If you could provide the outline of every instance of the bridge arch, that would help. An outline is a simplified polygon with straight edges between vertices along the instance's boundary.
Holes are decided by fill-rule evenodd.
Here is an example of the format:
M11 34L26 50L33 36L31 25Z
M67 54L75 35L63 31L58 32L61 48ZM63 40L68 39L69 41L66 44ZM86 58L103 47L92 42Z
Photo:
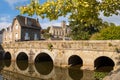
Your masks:
M16 61L19 54L20 56L20 53L25 53L28 57L29 59L29 52L30 54L29 50L24 49L20 49L15 53L14 58L15 62Z
M6 60L11 60L12 57L10 52L5 52L3 56L3 59Z
M83 60L81 59L82 58L77 55L71 55L68 60L68 65L75 66L73 65L78 65L82 66L83 64Z
M8 67L12 64L11 63L12 56L10 52L5 52L3 55L4 64L7 68Z
M99 69L101 67L111 66L113 68L115 65L114 61L110 58L106 56L101 56L97 58L94 60L94 65L95 69Z
M50 55L44 52L40 52L42 53L39 53L36 57L34 61L35 65L35 67L37 71L38 72L43 75L48 75L50 72L51 74L51 72L53 69L53 61ZM42 71L41 69L42 67Z
M27 53L23 52L21 52L17 55L16 59L16 63L18 68L23 71L24 69L25 71L28 67L28 57Z
M17 55L16 59L17 61L26 60L28 61L28 57L27 53L23 52L21 52Z
M35 62L48 61L52 61L53 63L53 60L49 54L45 52L42 52L40 53L35 57L34 62Z
M38 56L42 53L46 54L47 55L52 59L53 63L54 63L55 56L53 52L50 51L45 49L41 49L39 52L39 49L36 53L36 51L34 52L35 54L33 58L34 63L35 61L35 60L37 57Z

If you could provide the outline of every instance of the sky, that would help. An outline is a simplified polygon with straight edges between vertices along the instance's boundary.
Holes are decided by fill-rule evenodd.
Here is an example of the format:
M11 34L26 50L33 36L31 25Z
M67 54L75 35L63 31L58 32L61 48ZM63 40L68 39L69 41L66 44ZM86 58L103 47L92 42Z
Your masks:
M26 5L30 3L30 0L0 0L0 29L5 28L12 24L13 19L18 15L20 15L20 14L19 10L16 10L16 7L22 6ZM47 19L43 19L39 18L39 21L42 28L47 28L47 27L52 25L56 26L60 26L61 22L62 20L63 22L63 20L67 22L67 24L69 24L68 21L68 16L64 17L60 17L58 20L50 21ZM102 15L99 16L105 21L112 22L116 24L116 25L120 25L120 16L115 16L115 15L112 17L108 17L110 18L105 17ZM43 3L47 0L40 0L40 3ZM27 15L22 15L25 16ZM35 18L34 16L33 18Z

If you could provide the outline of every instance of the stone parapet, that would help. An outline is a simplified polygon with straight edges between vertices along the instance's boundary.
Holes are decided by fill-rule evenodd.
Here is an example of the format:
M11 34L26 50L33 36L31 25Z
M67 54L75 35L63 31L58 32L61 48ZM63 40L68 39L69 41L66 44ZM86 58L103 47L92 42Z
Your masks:
M97 51L95 50L100 51L108 51L112 52L110 51L115 51L119 52L120 47L119 43L120 45L120 41L118 40L98 40L100 41L94 40L88 40L84 41L26 41L11 43L6 43L2 44L2 47L5 48L17 48L15 49L20 48L30 48L39 49L37 48L43 49L47 49L49 46L49 44L53 46L52 48L55 49L66 49L64 50L68 49L83 50L90 51L88 50L93 51L91 50L95 51L93 50Z

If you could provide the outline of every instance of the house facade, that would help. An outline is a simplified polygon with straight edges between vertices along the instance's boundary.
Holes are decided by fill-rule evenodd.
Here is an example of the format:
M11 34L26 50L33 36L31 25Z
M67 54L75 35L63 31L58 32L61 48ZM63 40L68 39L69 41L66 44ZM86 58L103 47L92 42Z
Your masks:
M34 40L40 40L40 35L41 27L38 20L31 18L18 15L19 16L16 16L13 20L12 25L5 29L4 33L3 34L3 43L6 42L6 43L9 42L21 41Z
M0 45L2 43L3 39L3 35L4 29L3 29L1 30L0 31Z
M68 25L67 26L65 21L62 21L61 24L61 26L51 26L49 32L52 36L53 38L62 39L65 37L68 37L70 34L71 30Z

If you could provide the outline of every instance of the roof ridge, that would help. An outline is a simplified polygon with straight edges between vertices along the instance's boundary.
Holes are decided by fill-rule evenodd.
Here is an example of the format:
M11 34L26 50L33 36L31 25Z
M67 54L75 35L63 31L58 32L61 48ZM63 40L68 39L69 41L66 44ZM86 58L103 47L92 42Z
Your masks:
M41 27L40 24L36 19L24 16L18 15L17 14L16 18L21 26L36 27ZM27 25L26 22L26 17L27 19Z
M32 19L38 21L34 18L26 16L18 15L17 16L17 17L21 16L20 17Z

